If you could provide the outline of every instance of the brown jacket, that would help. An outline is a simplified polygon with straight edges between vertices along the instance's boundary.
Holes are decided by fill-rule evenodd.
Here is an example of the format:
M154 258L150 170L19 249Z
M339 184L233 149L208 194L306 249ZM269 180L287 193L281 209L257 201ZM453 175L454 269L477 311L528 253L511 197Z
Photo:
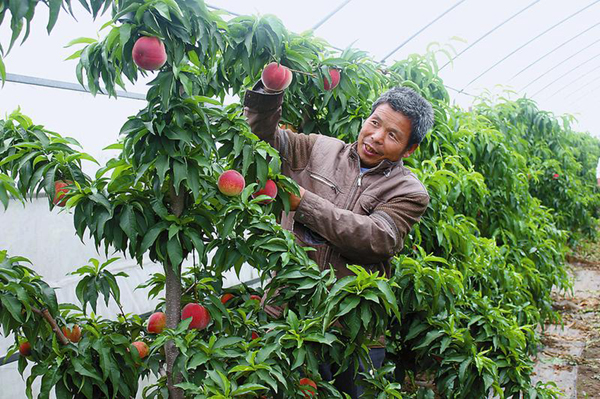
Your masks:
M389 259L402 250L405 237L427 208L429 197L426 188L402 163L385 160L363 174L360 170L360 161L355 144L347 144L335 138L314 134L306 135L278 128L284 93L268 94L263 92L260 80L253 90L247 91L244 101L245 110L252 132L278 150L282 159L282 173L296 181L306 191L296 211L282 216L282 227L293 231L300 244L317 249L307 253L322 268L333 265L338 278L352 274L345 265L356 264L390 275Z

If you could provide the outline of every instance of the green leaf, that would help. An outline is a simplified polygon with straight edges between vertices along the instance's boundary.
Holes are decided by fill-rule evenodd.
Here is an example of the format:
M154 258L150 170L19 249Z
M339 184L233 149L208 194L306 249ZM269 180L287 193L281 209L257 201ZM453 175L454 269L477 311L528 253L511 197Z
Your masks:
M96 43L97 41L98 40L91 38L82 37L72 40L66 45L63 47L67 48L77 44L87 44Z
M47 30L48 34L51 32L55 24L59 14L62 4L62 0L49 0L49 20L47 26Z
M178 238L174 237L168 241L167 246L167 251L173 267L179 266L183 260L182 248Z

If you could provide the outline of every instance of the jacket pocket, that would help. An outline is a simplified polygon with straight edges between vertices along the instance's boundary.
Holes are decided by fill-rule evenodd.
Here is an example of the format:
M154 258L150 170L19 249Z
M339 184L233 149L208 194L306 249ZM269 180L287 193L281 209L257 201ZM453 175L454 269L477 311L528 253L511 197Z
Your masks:
M360 198L359 200L360 208L362 208L362 211L367 215L371 214L375 208L381 201L377 199L377 198L370 195L365 195L363 194Z
M337 185L330 180L322 176L318 175L314 173L310 173L310 177L314 180L319 182L324 185L328 187L337 194L341 192L341 191Z

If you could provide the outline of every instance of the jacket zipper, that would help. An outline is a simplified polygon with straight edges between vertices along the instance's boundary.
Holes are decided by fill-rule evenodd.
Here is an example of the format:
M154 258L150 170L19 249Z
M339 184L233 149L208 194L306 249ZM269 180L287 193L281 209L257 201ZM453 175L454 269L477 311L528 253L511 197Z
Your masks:
M339 190L337 186L330 182L319 176L314 174L310 174L310 177L328 186L333 190L337 192L339 192Z
M348 210L355 195L356 191L361 187L363 175L365 174L364 172L360 171L360 161L358 164L359 172L359 174L356 179L356 183L357 184L353 185L353 189L350 195L348 200L345 205L344 209ZM324 262L325 267L329 267L326 265L328 264L331 252L331 247L332 246L328 245L325 252L324 257Z

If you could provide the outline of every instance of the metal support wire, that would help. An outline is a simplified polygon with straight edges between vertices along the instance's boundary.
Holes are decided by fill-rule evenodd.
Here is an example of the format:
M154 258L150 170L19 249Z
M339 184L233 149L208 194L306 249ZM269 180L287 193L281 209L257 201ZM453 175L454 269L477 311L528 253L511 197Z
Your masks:
M462 94L473 97L478 97L478 96L462 91L447 85L444 85L445 87L446 88L456 92L459 94Z
M533 80L521 89L520 91L523 91L541 78L571 59L600 41L600 39L598 39L587 46L568 57L559 63L555 65L540 75L535 79Z
M537 3L542 0L535 0L524 8L519 11L501 23L490 30L471 44L456 55L439 69L439 72L461 55L470 49L482 40L501 27L525 11Z
M594 83L599 80L600 80L600 76L597 77L591 81L587 82L586 84L572 92L564 97L564 99L566 99L581 91L582 89L587 88L593 83Z
M406 44L411 41L411 40L440 19L466 0L460 0L455 4L440 15L428 24L426 25L402 43L382 59L380 62L384 62L388 58L395 53Z
M568 20L579 14L600 1L600 0L594 0L592 3L563 19L525 43L494 64L472 80L466 85L463 89L467 87L479 79L493 69L510 57L531 43Z
M524 68L511 77L511 80L534 65L538 62L543 59L557 50L561 48L575 39L581 36L600 24L600 22L599 22L588 28L587 29L559 45L528 65Z
M583 95L579 97L575 100L570 103L569 105L573 105L577 103L583 99L587 97L591 94L596 94L599 89L600 91L600 86L597 86L592 89L588 91Z
M317 29L338 12L349 3L353 0L346 0L335 9L326 16L320 21L315 24L311 29L313 32Z
M240 14L233 12L223 8L211 5L210 4L206 4L207 7L212 9L226 12L234 16L240 16Z
M600 57L600 54L597 54L575 67L568 71L539 90L531 96L531 98L535 97L538 94L555 83L569 74L573 72L586 64L591 61L599 57Z
M579 76L575 79L566 85L562 87L555 92L549 97L547 98L551 98L553 97L560 92L566 88L571 86L574 83L594 72L599 69L600 69L600 65L599 65L596 67L584 74Z
M6 81L16 83L53 88L80 92L89 93L87 89L78 84L73 83L47 79L28 76L8 73L6 75ZM116 91L118 97L126 98L145 101L147 97L143 94L137 93L131 93L123 91ZM109 95L100 91L97 93L104 95Z

